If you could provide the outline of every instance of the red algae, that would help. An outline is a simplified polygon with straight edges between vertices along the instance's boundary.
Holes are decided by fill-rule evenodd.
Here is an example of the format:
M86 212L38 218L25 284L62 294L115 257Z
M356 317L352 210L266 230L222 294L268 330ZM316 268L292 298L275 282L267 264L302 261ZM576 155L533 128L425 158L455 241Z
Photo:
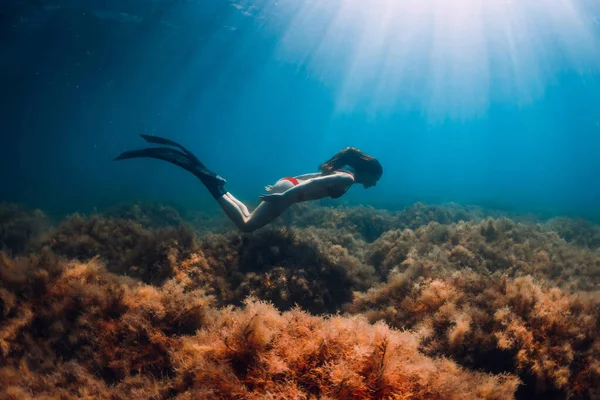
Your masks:
M416 205L396 213L364 207L350 208L301 207L286 214L275 226L247 235L232 231L222 234L187 224L179 213L170 207L137 205L102 214L72 216L49 230L42 214L7 205L2 222L6 226L0 262L0 399L108 398L113 399L444 399L599 398L600 381L600 255L595 249L597 226L565 219L542 222L520 222L472 208Z

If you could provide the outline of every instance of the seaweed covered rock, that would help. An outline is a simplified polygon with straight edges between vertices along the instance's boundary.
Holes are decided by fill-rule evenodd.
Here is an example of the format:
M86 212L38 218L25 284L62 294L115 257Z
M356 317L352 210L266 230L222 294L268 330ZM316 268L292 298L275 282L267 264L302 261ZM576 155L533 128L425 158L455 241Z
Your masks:
M21 254L33 249L41 239L42 234L49 228L50 224L47 218L41 210L36 210L30 211L18 205L9 203L0 203L0 250L7 251L14 255Z
M20 235L19 223L10 222L4 226L16 227L17 251L0 252L0 376L1 398L181 398L396 398L600 398L600 254L594 245L597 226L568 220L543 224L504 218L487 218L488 212L457 206L416 206L397 212L357 208L321 208L303 205L280 222L248 235L222 225L220 231L205 230L202 236L177 218L170 219L176 226L159 226L169 219L143 207L129 218L73 215L52 231ZM221 221L219 217L202 222L204 229ZM346 316L314 316L346 310Z
M353 290L367 289L372 283L374 276L372 268L362 262L342 246L328 243L319 237L319 231L308 229L300 230L282 228L280 229L266 229L251 235L243 235L233 234L228 236L214 235L203 238L201 244L203 255L210 269L218 275L225 276L232 291L225 296L225 304L232 302L239 302L248 296L254 296L261 299L270 301L280 309L285 310L297 305L314 313L333 312L352 299Z
M568 242L578 246L588 247L595 250L600 248L600 226L596 225L589 221L579 218L580 219L560 218L553 218L543 224L544 228L557 233L562 238Z
M183 225L191 227L200 235L214 233L227 233L235 228L232 222L219 210L211 210L212 212L204 210L188 210L180 206L149 202L139 202L132 204L124 204L101 213L102 216L117 220L126 220L134 222L147 229L158 228L177 228ZM214 211L218 211L217 215Z
M145 399L152 398L172 398L189 399L291 397L376 399L410 394L416 398L473 398L506 399L512 397L519 381L512 375L491 375L459 368L453 361L429 357L419 352L417 335L395 331L383 324L371 325L362 317L316 317L298 309L282 313L266 303L247 300L242 308L215 309L202 291L186 289L176 280L170 280L155 288L109 272L96 260L84 263L63 261L46 248L38 256L25 258L0 257L0 296L2 307L0 318L0 383L2 398L15 399L59 398L72 399L85 397Z
M115 219L122 219L129 220L147 228L166 227L177 227L183 223L183 219L179 210L172 206L158 203L139 202L132 204L124 204L109 210L102 214L108 217Z
M211 301L201 290L185 291L175 282L168 282L160 289L140 284L134 280L109 273L95 260L84 263L63 261L46 248L39 256L11 259L5 256L0 257L0 301L2 305L0 319L0 377L5 386L8 381L21 380L11 375L16 367L25 370L22 379L26 381L30 375L52 375L58 364L72 364L64 371L84 369L90 377L87 381L101 381L107 384L114 384L138 376L171 376L175 373L169 351L181 335L192 334L203 325Z
M413 329L421 335L421 348L426 354L435 355L443 354L468 367L496 373L516 373L526 384L522 389L521 398L546 398L550 396L594 398L600 394L597 390L600 374L597 361L600 356L600 316L598 312L600 301L598 294L573 294L538 284L530 277L511 278L478 274L468 269L438 278L393 276L387 284L357 296L349 311L366 315L372 322L383 320L392 326Z
M254 301L247 301L243 310L229 308L220 312L209 328L200 330L196 336L184 338L182 347L176 353L178 380L172 389L174 393L185 393L185 398L260 398L267 395L271 398L381 399L407 396L411 398L471 398L504 399L512 398L519 381L512 375L490 375L463 370L449 360L428 358L419 352L417 337L410 333L391 330L384 324L370 325L361 317L346 318L338 316L326 318L312 316L297 309L280 314L270 305Z
M372 244L367 253L367 259L384 278L390 271L401 272L411 263L417 262L422 268L442 274L465 268L469 268L485 274L497 272L513 276L531 275L541 279L550 280L560 287L581 290L600 290L600 253L567 244L553 232L548 232L537 225L514 222L505 218L499 219L488 219L478 222L462 222L450 225L443 225L432 223L414 230L406 229L387 232Z
M347 232L355 234L367 242L371 242L376 239L383 233L393 228L394 224L393 213L385 210L378 210L372 207L363 206L351 207L321 207L304 204L293 205L292 209L285 214L278 223L302 228L311 227L323 229L335 230L339 232Z
M415 229L433 222L444 225L466 221L478 220L483 219L486 214L481 208L463 206L453 203L445 205L426 205L420 202L418 202L413 205L405 208L396 214L394 224L395 229L407 229L405 228Z
M593 390L600 376L595 359L599 356L600 263L599 254L588 249L567 244L553 232L548 232L537 225L518 223L503 218L448 225L430 224L417 230L389 231L372 244L368 258L382 275L387 277L386 283L356 295L353 304L346 309L349 313L366 315L372 322L383 320L395 327L415 329L422 335L421 347L429 354L444 354L471 368L482 368L494 373L509 372L518 374L525 383L525 397L537 396L543 398L553 395L593 397L599 395Z
M188 226L182 225L176 228L144 228L139 224L130 220L105 217L97 215L86 217L75 214L62 223L50 236L44 244L48 246L55 252L66 257L84 261L99 257L106 265L109 270L117 273L139 278L148 283L160 284L173 275L174 269L178 262L184 259L197 248L195 232Z
M373 242L384 233L390 230L403 229L416 229L434 222L442 225L446 225L463 221L477 221L482 219L486 216L496 215L500 213L484 212L481 208L460 206L456 204L450 204L443 206L428 206L422 203L417 203L400 211L379 210L369 206L358 206L348 207L344 206L332 207L317 206L309 204L301 204L295 205L280 218L276 223L282 225L300 227L311 227L355 234L367 242Z
M106 264L109 271L140 279L145 282L160 285L170 278L176 279L188 288L202 288L215 297L220 304L240 304L245 297L252 295L264 300L269 300L282 309L288 309L298 304L315 313L333 312L352 299L352 291L368 289L374 278L373 269L359 258L366 244L346 235L330 241L323 230L264 229L251 235L232 233L227 235L211 234L198 238L188 225L181 225L177 228L145 228L133 221L95 215L88 217L73 215L59 226L44 243L57 254L82 261L88 261L97 258Z

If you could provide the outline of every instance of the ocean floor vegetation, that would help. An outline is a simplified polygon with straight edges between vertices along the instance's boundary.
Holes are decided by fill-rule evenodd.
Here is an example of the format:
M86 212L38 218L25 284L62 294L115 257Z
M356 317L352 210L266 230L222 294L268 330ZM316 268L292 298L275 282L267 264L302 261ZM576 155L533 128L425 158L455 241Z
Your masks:
M600 399L600 227L588 221L560 218L542 221L456 205L430 206L419 203L396 212L364 207L327 207L299 204L271 225L252 234L239 233L222 217L184 211L170 206L139 203L88 215L75 214L53 223L42 212L0 203L0 399L531 399Z

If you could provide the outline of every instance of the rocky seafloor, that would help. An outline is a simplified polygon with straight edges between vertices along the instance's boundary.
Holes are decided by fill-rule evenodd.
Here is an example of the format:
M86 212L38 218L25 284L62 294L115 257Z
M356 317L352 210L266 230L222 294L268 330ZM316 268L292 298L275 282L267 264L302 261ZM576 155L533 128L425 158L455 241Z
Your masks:
M165 205L133 204L90 215L74 214L56 221L39 210L29 210L9 203L0 206L0 399L528 399L600 399L600 227L584 220L521 218L458 205L428 206L419 203L397 212L361 207L296 206L271 225L251 234L238 233L223 217L182 212Z

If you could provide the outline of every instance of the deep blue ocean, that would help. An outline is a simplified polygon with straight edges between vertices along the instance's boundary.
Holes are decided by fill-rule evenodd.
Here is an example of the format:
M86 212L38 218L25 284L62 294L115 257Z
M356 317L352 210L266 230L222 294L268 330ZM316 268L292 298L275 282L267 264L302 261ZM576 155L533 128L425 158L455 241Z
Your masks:
M5 0L0 8L0 199L57 212L86 211L132 201L149 200L217 210L216 203L195 177L180 169L156 160L112 161L120 152L146 146L138 134L153 134L173 139L188 147L210 168L228 180L227 190L254 206L265 186L284 176L315 172L318 165L346 146L355 146L380 160L385 172L376 188L354 187L342 198L327 204L362 204L394 210L416 202L469 204L518 212L600 218L600 5L593 0L420 0L259 0L79 0L29 1Z

